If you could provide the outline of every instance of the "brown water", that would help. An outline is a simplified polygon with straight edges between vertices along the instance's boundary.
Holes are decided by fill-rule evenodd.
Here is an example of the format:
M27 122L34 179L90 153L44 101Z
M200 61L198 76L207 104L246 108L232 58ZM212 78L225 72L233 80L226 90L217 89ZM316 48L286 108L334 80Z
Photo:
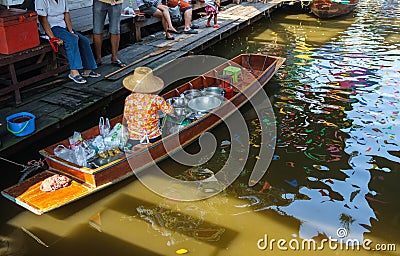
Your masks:
M245 106L241 111L249 126L251 150L246 165L236 182L223 192L206 200L194 202L178 202L163 198L150 191L137 180L130 179L63 208L42 216L36 216L4 200L0 201L4 221L0 227L0 255L177 255L177 249L186 249L189 255L279 255L284 254L319 255L383 255L383 251L348 251L334 243L331 250L326 242L322 252L317 250L280 250L275 243L264 250L258 249L257 242L267 236L268 241L284 239L294 247L296 241L313 238L320 243L325 238L339 239L338 230L348 233L344 239L371 239L373 248L376 244L396 244L397 252L385 252L389 255L399 255L400 243L399 166L399 139L400 77L399 24L400 7L398 1L379 1L362 1L354 14L329 21L319 21L311 15L295 12L290 8L272 14L271 20L265 20L220 43L205 53L230 58L240 53L255 52L283 56L288 59L267 90L273 104L278 134L274 157L267 173L258 184L250 188L247 184L260 147L261 131L269 125L258 120L250 106ZM219 170L229 155L229 148L221 142L232 140L222 124L214 130L219 146L217 152L210 161L196 168L184 167L168 159L159 165L173 176L184 178L202 175L202 169ZM196 153L196 144L187 149ZM261 241L258 246L266 245Z

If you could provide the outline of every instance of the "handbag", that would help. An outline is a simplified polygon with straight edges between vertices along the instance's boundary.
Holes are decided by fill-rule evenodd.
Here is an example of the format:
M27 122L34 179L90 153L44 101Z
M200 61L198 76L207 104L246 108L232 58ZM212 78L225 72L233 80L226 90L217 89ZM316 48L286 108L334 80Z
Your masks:
M173 24L180 24L182 21L182 17L180 9L180 0L178 0L178 5L174 7L168 7L170 15L171 20Z

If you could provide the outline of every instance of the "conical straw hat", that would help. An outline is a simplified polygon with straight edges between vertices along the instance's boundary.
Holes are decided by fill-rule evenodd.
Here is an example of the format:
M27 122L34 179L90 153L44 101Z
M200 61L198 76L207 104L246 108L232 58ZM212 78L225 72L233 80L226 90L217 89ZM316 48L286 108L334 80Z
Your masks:
M133 92L140 93L152 93L157 92L163 89L164 83L162 79L158 77L153 75L152 69L147 67L137 67L132 75L125 77L122 83L125 88Z

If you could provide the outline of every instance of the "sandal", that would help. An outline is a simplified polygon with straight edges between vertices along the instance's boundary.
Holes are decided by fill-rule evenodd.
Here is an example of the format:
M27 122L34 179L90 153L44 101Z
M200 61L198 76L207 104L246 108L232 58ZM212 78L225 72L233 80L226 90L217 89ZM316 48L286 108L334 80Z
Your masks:
M216 28L220 28L220 25L216 24L212 27Z
M67 76L76 83L81 84L88 82L79 74L76 76L75 77L70 74Z
M175 40L175 38L173 36L169 37L166 36L166 40Z
M193 29L190 29L186 31L183 31L184 34L198 34L198 31L197 31Z
M118 67L122 68L127 66L125 63L118 59L115 61L111 62L112 65Z
M207 23L205 26L208 27L212 27L212 25Z
M181 34L181 32L177 31L175 31L168 29L167 32L175 34Z
M83 73L82 74L83 77L89 77L96 78L101 76L102 75L94 71L91 71L91 72L87 74Z

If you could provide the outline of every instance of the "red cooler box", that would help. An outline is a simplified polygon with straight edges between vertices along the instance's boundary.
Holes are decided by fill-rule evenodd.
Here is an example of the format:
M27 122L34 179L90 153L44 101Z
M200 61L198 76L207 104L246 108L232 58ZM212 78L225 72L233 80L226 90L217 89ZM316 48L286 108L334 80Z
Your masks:
M37 21L37 13L33 11L29 11L20 9L11 8L6 10L0 10L0 54L10 54L34 47L38 46L40 44L38 32Z

